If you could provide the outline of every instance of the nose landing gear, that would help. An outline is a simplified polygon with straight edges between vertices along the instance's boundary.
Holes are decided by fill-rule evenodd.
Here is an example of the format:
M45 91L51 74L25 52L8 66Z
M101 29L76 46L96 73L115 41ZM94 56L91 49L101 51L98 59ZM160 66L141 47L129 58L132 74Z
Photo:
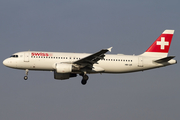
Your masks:
M27 68L25 71L26 76L24 76L24 80L27 80L28 78L28 74L29 70Z

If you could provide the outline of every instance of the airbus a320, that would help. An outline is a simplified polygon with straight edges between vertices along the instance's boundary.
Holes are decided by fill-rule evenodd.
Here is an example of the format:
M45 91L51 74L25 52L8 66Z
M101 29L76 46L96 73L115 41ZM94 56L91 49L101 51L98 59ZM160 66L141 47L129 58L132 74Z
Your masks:
M65 80L70 78L75 77L79 74L82 78L81 82L84 86L89 78L87 74L98 73L125 73L141 71L172 65L177 63L177 61L173 59L176 56L168 56L168 54L174 32L174 30L165 30L155 41L145 52L139 55L134 55L112 54L104 54L111 51L112 47L105 49L103 49L97 52L92 54L80 53L75 53L55 52L33 51L26 51L15 53L8 58L3 61L3 64L8 67L18 69L25 70L24 80L28 80L28 74L29 70L52 71L54 72L54 79L61 80Z

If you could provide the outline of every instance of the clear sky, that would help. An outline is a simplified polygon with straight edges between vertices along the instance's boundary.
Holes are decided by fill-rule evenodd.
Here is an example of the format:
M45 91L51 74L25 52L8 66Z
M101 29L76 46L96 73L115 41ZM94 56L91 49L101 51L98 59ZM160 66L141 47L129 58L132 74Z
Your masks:
M124 54L140 54L144 52L165 29L174 29L175 32L169 53L169 55L174 55L179 62L180 42L180 0L174 0L167 1L157 0L110 0L33 0L0 0L0 55L1 53L0 62L0 120L92 120L176 120L180 118L180 69L179 64L142 72L123 74L93 74L89 75L90 78L85 86L81 85L81 76L64 81L53 80L53 72L33 71L29 71L29 79L26 81L22 80L26 71L12 69L5 67L1 62L15 52L30 50L66 52L73 52L94 53L104 48L113 47L111 54L115 54L119 53Z

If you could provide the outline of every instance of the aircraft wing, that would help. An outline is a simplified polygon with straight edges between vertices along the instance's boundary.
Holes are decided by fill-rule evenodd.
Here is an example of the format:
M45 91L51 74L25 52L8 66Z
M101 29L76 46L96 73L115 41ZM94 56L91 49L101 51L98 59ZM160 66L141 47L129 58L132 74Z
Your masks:
M72 63L74 64L81 65L83 67L87 66L92 67L93 64L99 64L97 62L101 59L102 59L106 56L104 54L109 51L111 52L112 47L111 47L107 49L103 49L98 52L95 53L81 59L74 62Z

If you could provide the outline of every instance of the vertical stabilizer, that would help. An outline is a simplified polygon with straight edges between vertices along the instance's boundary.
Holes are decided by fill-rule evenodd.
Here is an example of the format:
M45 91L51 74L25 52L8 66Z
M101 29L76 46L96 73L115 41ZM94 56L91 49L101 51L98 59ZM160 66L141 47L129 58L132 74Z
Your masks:
M156 40L143 54L140 55L143 56L147 56L162 57L166 57L168 54L171 43L172 38L174 33L174 30L165 30Z

